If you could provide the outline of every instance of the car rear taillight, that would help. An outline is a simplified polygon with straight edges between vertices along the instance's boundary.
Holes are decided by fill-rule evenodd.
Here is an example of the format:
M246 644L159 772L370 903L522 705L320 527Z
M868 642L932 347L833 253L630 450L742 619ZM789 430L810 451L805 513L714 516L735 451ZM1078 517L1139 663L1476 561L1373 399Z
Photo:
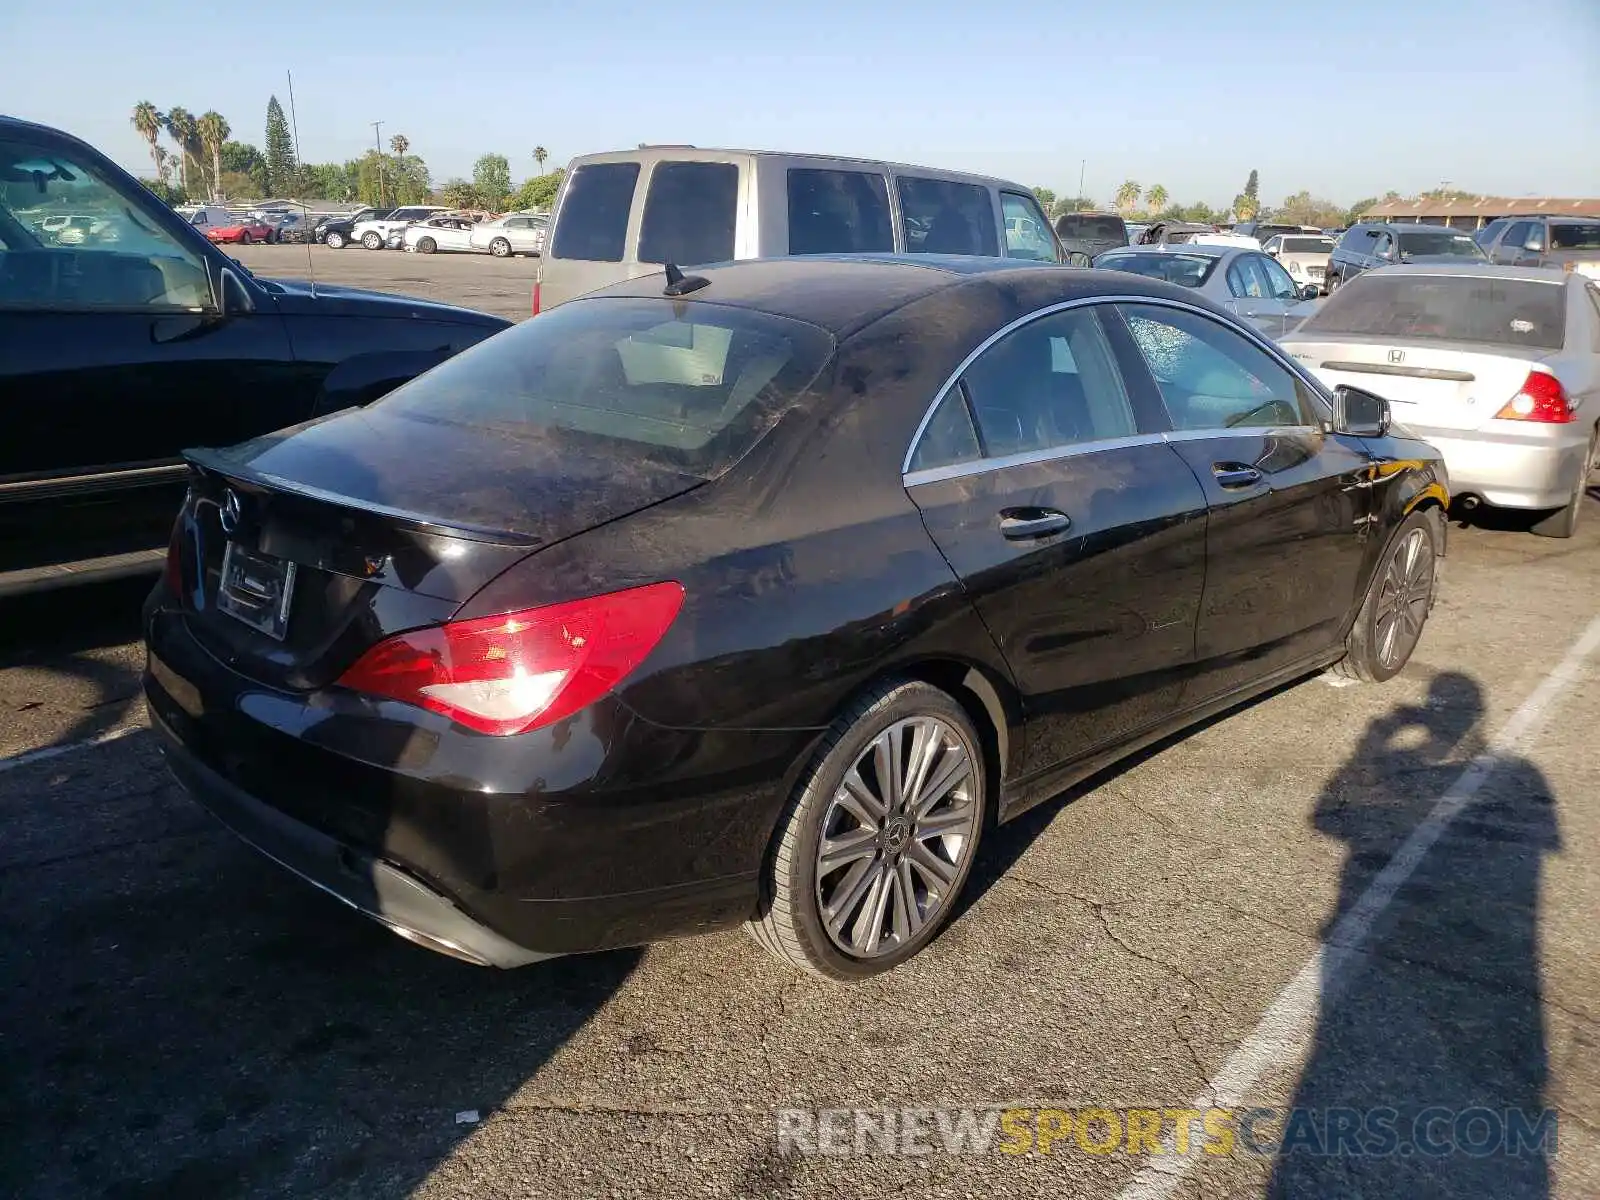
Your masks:
M1530 372L1520 391L1496 414L1496 418L1549 423L1566 423L1575 420L1574 412L1563 386L1555 376L1545 371L1535 370Z
M532 294L531 311L531 315L536 316L540 314L541 308L541 282L536 280L533 285Z
M681 609L685 590L677 582L663 582L555 605L441 625L396 635L371 648L339 678L338 685L367 694L395 699L437 712L477 732L498 736L521 733L547 725L575 713L606 694L634 670L657 645Z
M183 521L180 516L169 539L164 570L164 579L167 590L175 597L181 597L183 593L183 581L181 551L183 535Z

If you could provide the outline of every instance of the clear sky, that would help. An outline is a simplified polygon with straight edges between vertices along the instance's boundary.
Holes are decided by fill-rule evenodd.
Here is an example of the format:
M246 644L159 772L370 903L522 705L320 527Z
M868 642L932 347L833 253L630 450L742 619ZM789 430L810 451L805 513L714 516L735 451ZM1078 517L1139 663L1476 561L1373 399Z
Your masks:
M1086 159L1086 192L1103 203L1124 179L1165 186L1175 200L1227 204L1256 167L1267 204L1303 188L1343 204L1393 188L1407 194L1444 182L1480 193L1600 196L1600 0L1346 0L1331 4L1287 0L957 3L953 0L590 0L459 3L437 0L217 4L183 0L0 0L0 111L69 129L136 170L150 162L128 119L136 101L223 112L238 138L260 145L269 94L287 103L285 70L293 70L303 159L346 160L372 146L372 120L408 137L438 182L469 171L479 153L506 153L517 179L532 171L531 148L542 143L555 166L575 154L659 142L847 153L992 173L1072 194Z

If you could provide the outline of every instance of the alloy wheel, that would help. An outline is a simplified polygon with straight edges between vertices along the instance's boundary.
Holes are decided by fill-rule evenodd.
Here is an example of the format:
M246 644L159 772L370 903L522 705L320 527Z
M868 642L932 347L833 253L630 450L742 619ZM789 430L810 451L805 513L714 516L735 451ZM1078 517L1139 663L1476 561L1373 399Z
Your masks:
M824 928L833 944L849 955L869 959L888 954L912 940L929 921L938 918L960 880L976 839L982 806L977 793L975 769L962 740L946 722L934 716L917 716L894 723L874 738L848 770L825 813L816 856L816 897Z
M1425 529L1415 528L1408 533L1395 548L1388 561L1374 613L1377 656L1384 667L1391 668L1405 661L1419 639L1428 614L1433 589L1434 555L1432 544Z

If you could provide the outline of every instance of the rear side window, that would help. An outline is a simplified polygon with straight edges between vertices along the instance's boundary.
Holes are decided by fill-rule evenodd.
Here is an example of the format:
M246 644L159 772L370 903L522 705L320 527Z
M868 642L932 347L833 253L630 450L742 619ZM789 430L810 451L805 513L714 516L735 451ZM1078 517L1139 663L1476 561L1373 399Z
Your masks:
M1000 339L972 363L963 377L987 457L998 457L1135 434L1138 427L1111 348L1094 308L1075 308L1035 320Z
M993 208L988 188L979 185L901 175L897 180L903 218L907 252L913 253L999 256L999 245Z
M1337 290L1297 331L1297 336L1314 337L1447 340L1555 350L1563 347L1565 331L1565 293L1563 284L1463 275L1362 275Z
M1397 236L1402 260L1417 256L1447 256L1479 259L1483 257L1477 243L1466 233L1443 231L1436 233L1430 232L1402 232Z
M601 299L567 303L458 355L380 401L386 414L482 431L485 439L521 439L614 458L621 468L636 460L701 478L714 478L752 447L798 399L833 354L834 338L820 328L784 317L720 305L656 299Z
M787 171L789 250L792 255L892 251L894 247L886 180L881 174L860 171L793 168Z
M728 261L734 256L739 167L730 163L690 162L661 162L653 169L642 219L638 255L639 261L681 264L695 264Z
M1112 216L1084 214L1067 214L1058 219L1056 227L1058 234L1064 238L1098 241L1127 242L1126 228L1120 219Z
M619 262L624 257L629 216L640 167L636 162L584 164L578 167L567 182L551 249L551 257L581 260Z

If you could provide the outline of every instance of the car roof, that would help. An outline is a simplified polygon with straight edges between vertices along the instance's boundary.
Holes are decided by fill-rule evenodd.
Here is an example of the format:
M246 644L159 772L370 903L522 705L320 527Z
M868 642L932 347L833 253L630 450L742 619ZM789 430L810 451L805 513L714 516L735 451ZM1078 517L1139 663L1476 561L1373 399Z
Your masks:
M1217 257L1236 252L1253 252L1250 247L1235 245L1220 245L1201 243L1170 243L1160 244L1132 245L1114 248L1105 252L1106 256L1125 253L1131 253L1145 255L1164 254L1169 255L1197 255Z
M842 340L893 311L925 296L980 278L999 283L1056 276L1064 299L1133 292L1192 301L1192 291L1141 276L1012 259L935 255L840 255L779 256L683 269L686 274L708 278L710 286L691 292L688 300L754 309L820 326ZM663 294L663 274L638 277L595 292L575 302L611 297L660 298Z
M1453 227L1422 222L1406 222L1374 221L1361 224L1374 228L1380 228L1402 232L1446 232L1470 237L1473 231L1458 229Z
M1453 276L1535 282L1564 283L1574 279L1585 280L1587 277L1558 268L1502 266L1484 261L1469 261L1458 265L1446 263L1422 264L1400 264L1383 267L1378 277L1403 275L1426 276Z

